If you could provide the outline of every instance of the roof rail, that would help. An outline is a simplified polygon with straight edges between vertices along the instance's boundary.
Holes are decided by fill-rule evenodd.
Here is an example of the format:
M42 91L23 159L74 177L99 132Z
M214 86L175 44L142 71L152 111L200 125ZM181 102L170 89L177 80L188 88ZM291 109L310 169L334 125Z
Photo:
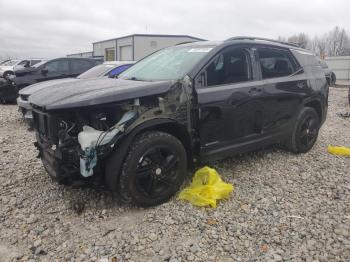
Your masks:
M238 36L236 37L232 37L228 39L225 40L226 43L226 41L237 40L259 40L271 42L278 43L286 45L288 45L296 47L300 47L299 44L295 43L284 42L282 41L276 40L265 38L258 37L242 36Z

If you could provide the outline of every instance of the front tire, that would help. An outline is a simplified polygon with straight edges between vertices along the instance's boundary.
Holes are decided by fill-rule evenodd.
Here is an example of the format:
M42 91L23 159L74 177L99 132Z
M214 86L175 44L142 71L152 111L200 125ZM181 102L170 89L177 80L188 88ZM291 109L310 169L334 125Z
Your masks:
M156 131L148 131L138 136L131 146L128 154L122 168L119 181L119 192L123 202L132 203L141 206L154 206L165 202L171 198L179 189L185 179L187 168L187 160L186 151L180 141L173 136L167 133Z
M8 79L10 77L8 76L14 75L14 73L10 71L7 71L3 73L3 77L4 79Z
M320 120L318 115L314 108L306 107L301 110L298 116L293 132L287 143L288 150L296 154L308 152L313 146L317 139L320 126Z

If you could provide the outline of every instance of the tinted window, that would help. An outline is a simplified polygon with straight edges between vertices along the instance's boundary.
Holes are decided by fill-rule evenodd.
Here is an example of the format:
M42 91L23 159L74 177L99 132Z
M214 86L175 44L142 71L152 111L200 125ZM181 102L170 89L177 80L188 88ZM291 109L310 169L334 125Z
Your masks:
M270 78L286 76L292 74L295 70L290 53L286 50L273 49L267 48L259 48L258 51L260 61L262 76L263 79Z
M71 60L71 66L72 72L76 73L80 73L84 72L89 69L93 66L89 61L83 60Z
M19 65L25 65L30 61L28 60L22 60L22 61L17 64Z
M207 81L207 86L221 85L246 81L250 80L250 64L247 51L243 49L234 49L232 50L228 50L220 54L210 63L206 69Z
M114 69L116 67L115 65L107 64L100 64L102 65L98 65L86 71L78 76L78 78L84 79L89 78L93 78L102 76L109 72L109 71Z
M68 72L69 70L69 66L68 61L64 59L65 60L57 60L50 62L49 62L43 67L46 69L50 72Z
M31 65L34 65L42 61L40 60L31 60Z
M115 77L117 76L131 66L130 64L126 64L128 65L123 65L116 68L110 71L108 74L109 77Z

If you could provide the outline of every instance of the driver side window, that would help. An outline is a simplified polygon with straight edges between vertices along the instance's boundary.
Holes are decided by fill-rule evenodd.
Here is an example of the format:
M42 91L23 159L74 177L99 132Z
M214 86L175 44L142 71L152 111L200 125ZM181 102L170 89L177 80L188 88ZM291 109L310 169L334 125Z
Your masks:
M227 50L216 56L212 62L208 65L205 71L206 75L206 85L211 86L222 85L247 81L251 80L251 73L249 55L245 49L241 48L236 48Z
M50 62L49 62L45 65L44 69L48 70L50 72L68 72L69 70L69 65L67 60L58 60Z

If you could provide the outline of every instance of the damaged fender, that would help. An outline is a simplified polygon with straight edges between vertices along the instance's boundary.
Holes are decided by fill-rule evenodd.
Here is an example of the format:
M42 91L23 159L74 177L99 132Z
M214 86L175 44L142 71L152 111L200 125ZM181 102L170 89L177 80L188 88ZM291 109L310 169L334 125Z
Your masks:
M181 81L178 81L174 84L169 92L163 97L158 97L158 107L152 108L138 115L135 119L121 135L116 147L117 148L111 156L107 158L106 162L105 177L105 182L112 191L116 192L119 178L119 174L130 145L136 136L145 130L155 128L157 129L168 124L173 125L182 125L188 134L188 143L192 144L192 124L189 117L191 113L192 85L191 79L187 76Z

